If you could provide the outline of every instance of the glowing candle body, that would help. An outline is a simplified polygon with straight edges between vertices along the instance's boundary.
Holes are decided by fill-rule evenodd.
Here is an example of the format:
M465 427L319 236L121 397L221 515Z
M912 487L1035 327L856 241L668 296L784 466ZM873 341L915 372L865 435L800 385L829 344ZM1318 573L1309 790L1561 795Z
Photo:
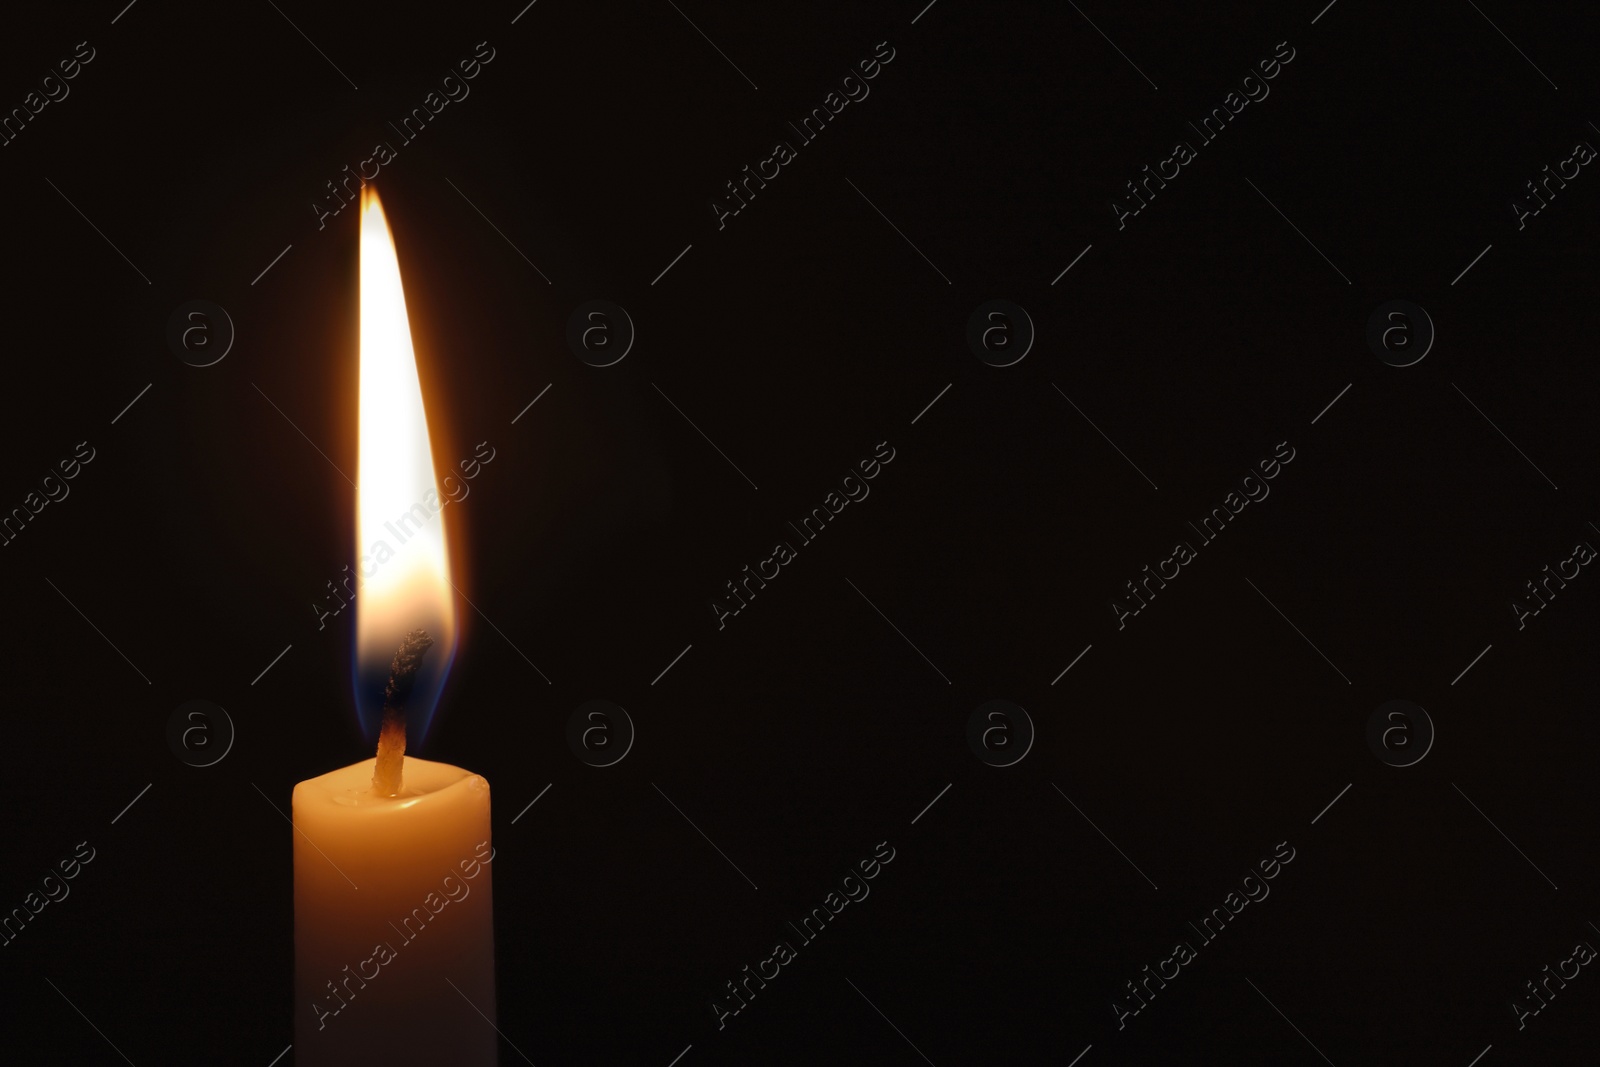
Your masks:
M404 760L404 788L400 797L382 797L372 793L373 758L300 783L294 789L295 1058L301 1065L432 1064L452 1067L496 1063L496 1051L489 782L458 767L407 756Z

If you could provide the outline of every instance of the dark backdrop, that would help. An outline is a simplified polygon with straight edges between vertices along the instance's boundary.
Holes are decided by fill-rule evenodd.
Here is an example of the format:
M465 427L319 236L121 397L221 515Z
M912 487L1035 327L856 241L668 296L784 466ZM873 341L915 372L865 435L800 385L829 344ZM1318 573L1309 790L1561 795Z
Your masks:
M85 39L95 57L0 153L8 349L0 507L17 507L85 440L95 458L0 551L8 721L1 908L14 908L83 840L96 857L5 949L8 1062L269 1062L293 1041L289 795L295 782L371 754L352 711L348 609L319 630L315 604L354 553L356 212L318 223L312 205L482 40L495 58L376 179L395 231L440 465L490 441L497 457L446 512L465 627L454 673L421 755L473 768L493 782L500 1029L532 1063L706 1064L1241 1063L1591 1063L1599 982L1584 971L1520 1029L1512 1000L1596 930L1594 656L1600 580L1584 569L1518 629L1523 584L1594 541L1596 176L1585 166L1519 228L1513 201L1597 132L1592 24L1502 3L1161 5L682 4L215 5L112 1L8 15L0 104L11 108ZM896 859L723 1030L707 1004L882 841ZM711 602L882 441L895 452L869 489L720 630ZM720 230L711 201L884 41L894 54L869 87ZM622 763L586 767L565 742L568 715L596 697L626 707L638 734ZM622 363L589 367L567 345L568 316L593 298L624 306L638 335ZM173 709L198 698L224 707L238 734L221 763L187 767L166 741ZM165 337L173 310L196 298L224 307L237 335L221 363L186 366ZM987 366L967 343L969 316L992 298L1024 307L1037 335L1021 363ZM972 710L995 698L1023 707L1037 735L1020 763L988 767L967 743ZM1395 298L1422 306L1437 335L1421 363L1389 366L1366 341L1368 316ZM1366 739L1373 710L1396 698L1426 708L1435 736L1421 763L1387 766ZM1188 930L1282 841L1295 856L1209 947ZM1283 441L1295 456L1211 545L1189 530ZM1294 57L1209 145L1189 129L1280 45ZM1181 939L1200 954L1119 1030L1114 998ZM1113 599L1181 540L1199 555L1120 628ZM1112 202L1182 139L1198 154L1121 229ZM1398 760L1427 743L1415 712L1385 753ZM1391 345L1422 344L1428 327L1412 313Z

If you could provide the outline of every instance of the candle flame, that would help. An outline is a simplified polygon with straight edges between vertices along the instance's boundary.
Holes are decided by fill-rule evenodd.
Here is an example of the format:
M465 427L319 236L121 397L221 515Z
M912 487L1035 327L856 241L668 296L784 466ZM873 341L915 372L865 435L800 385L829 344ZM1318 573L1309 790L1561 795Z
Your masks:
M418 673L410 708L413 740L422 737L454 656L456 625L447 543L425 412L395 245L377 193L369 186L362 189L360 231L359 447L357 505L357 549L362 577L356 598L355 684L358 713L369 737L378 727L390 665L408 631L423 627L433 636L437 647Z

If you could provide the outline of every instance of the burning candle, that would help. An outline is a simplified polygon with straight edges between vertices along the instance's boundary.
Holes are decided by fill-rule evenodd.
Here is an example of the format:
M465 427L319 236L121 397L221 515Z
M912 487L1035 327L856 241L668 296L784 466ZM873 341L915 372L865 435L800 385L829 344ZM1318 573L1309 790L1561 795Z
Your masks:
M456 627L447 548L396 249L377 195L364 188L361 203L358 545L364 579L356 593L355 703L364 728L378 734L377 756L297 784L293 793L296 1057L301 1064L494 1064L496 1059L489 784L484 778L460 768L405 755L406 744L424 732L453 659Z

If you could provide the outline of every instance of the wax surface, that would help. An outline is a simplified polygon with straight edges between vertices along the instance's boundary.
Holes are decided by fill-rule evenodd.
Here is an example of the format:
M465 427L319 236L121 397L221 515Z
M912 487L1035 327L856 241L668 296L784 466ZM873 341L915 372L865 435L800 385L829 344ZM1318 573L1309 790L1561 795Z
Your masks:
M492 903L492 856L489 783L483 778L455 766L406 756L401 796L381 797L370 792L375 758L299 783L293 793L294 857L296 1062L303 1064L495 1064L496 1052Z

